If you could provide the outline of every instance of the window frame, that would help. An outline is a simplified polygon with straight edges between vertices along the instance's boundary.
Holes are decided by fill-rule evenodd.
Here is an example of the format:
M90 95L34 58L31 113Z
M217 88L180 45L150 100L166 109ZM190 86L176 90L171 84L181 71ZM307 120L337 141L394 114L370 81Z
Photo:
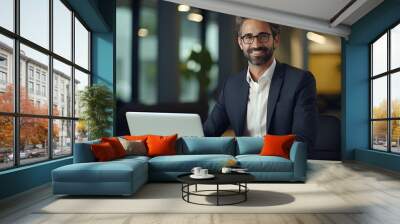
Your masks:
M369 51L369 89L369 149L375 151L389 153L398 155L400 152L392 152L392 129L391 121L400 121L400 117L392 117L391 105L392 103L391 96L391 92L392 88L391 83L392 75L394 75L400 71L400 67L391 69L391 30L397 26L400 26L400 19L387 28L375 38L370 42L368 43ZM386 77L387 93L387 103L386 108L387 112L385 118L373 118L373 81L377 79L382 77ZM382 73L376 74L374 77L373 70L373 44L383 36L386 34L387 36L387 64L386 71ZM373 132L373 126L372 124L376 121L386 121L387 130L386 131L387 138L386 139L386 151L375 149L373 143L374 139Z
M75 78L75 68L89 76L89 81L88 86L92 86L92 63L91 58L92 42L91 44L92 31L80 16L72 8L65 0L59 0L67 9L71 11L71 16L70 20L71 24L71 59L68 59L54 52L53 39L53 20L53 0L48 0L49 6L49 47L48 49L27 39L20 35L20 0L13 0L14 19L14 32L0 26L0 35L12 39L14 47L13 54L12 74L14 78L14 108L13 112L4 112L0 111L0 116L8 117L12 117L13 121L13 153L14 157L13 166L0 168L0 172L17 168L73 156L75 139L75 126L80 117L75 117L74 108L71 108L72 112L69 116L59 116L53 115L53 58L71 67L71 78L72 106L75 102L75 90L74 86ZM20 106L20 45L22 44L48 56L48 78L45 90L45 95L48 95L48 111L46 115L20 113ZM48 155L38 162L34 162L21 164L19 144L20 138L20 118L46 118L48 123L47 147ZM53 155L54 150L53 143L53 123L58 120L62 120L71 121L71 153L67 155L57 156ZM88 32L88 70L75 63L75 18L81 23ZM39 74L39 80L36 81L36 69L33 70L33 79L30 78L30 67L27 63L26 81L33 81L35 87L36 83L42 83L41 72ZM38 96L42 96L41 91Z

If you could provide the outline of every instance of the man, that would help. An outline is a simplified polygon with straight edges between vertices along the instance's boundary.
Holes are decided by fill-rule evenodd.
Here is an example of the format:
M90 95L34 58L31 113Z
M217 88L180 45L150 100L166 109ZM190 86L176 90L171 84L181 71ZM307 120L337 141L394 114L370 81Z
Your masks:
M228 127L232 128L236 136L263 136L267 134L278 135L295 134L298 141L307 142L311 148L315 141L317 118L316 95L316 86L314 77L310 72L301 70L275 60L274 51L279 45L280 38L279 25L247 18L237 18L238 30L238 43L248 61L248 68L238 74L227 79L223 86L217 102L204 125L205 136L219 136L225 132Z

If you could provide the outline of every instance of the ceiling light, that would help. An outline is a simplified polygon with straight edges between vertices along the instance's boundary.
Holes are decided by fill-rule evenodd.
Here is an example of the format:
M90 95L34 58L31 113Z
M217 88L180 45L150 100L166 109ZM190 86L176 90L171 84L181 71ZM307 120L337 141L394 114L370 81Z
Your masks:
M186 5L179 5L178 7L178 11L182 12L186 12L190 11L190 6Z
M188 13L187 19L194 22L201 22L203 20L203 16L201 14L195 13L190 13L189 15Z
M138 36L141 37L146 37L147 36L149 31L147 30L149 29L144 28L140 28L138 31Z
M317 34L313 32L307 32L307 39L317 43L320 44L325 44L326 42L326 38L324 36Z

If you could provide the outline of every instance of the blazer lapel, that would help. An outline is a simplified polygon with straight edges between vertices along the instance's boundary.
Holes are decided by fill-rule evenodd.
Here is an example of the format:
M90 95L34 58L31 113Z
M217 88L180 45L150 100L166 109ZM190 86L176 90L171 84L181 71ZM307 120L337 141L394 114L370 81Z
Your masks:
M238 107L237 107L239 110L237 116L238 114L238 122L239 120L238 127L238 131L237 135L239 136L243 135L245 124L246 123L247 109L249 90L249 85L246 80L246 78L247 70L243 70L245 71L240 74L242 77L239 87L238 85L237 94L238 98L237 99Z
M280 93L281 88L283 81L284 70L283 65L277 61L277 62L274 73L272 78L268 97L267 108L267 128L266 132L268 135L269 131L272 117L275 110L276 103Z

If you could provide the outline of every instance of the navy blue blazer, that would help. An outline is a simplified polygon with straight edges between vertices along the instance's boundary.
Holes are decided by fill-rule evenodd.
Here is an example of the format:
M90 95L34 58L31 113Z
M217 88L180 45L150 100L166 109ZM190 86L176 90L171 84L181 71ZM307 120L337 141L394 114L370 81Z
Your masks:
M267 128L266 133L276 135L295 134L298 140L308 143L310 148L313 146L315 141L318 115L316 101L316 83L314 77L310 72L298 69L286 64L277 62L271 82L267 105ZM215 106L203 126L204 130L205 136L221 136L229 126L234 130L236 136L243 136L245 127L246 119L249 90L249 85L246 80L247 69L242 71L237 75L231 76L225 81Z

